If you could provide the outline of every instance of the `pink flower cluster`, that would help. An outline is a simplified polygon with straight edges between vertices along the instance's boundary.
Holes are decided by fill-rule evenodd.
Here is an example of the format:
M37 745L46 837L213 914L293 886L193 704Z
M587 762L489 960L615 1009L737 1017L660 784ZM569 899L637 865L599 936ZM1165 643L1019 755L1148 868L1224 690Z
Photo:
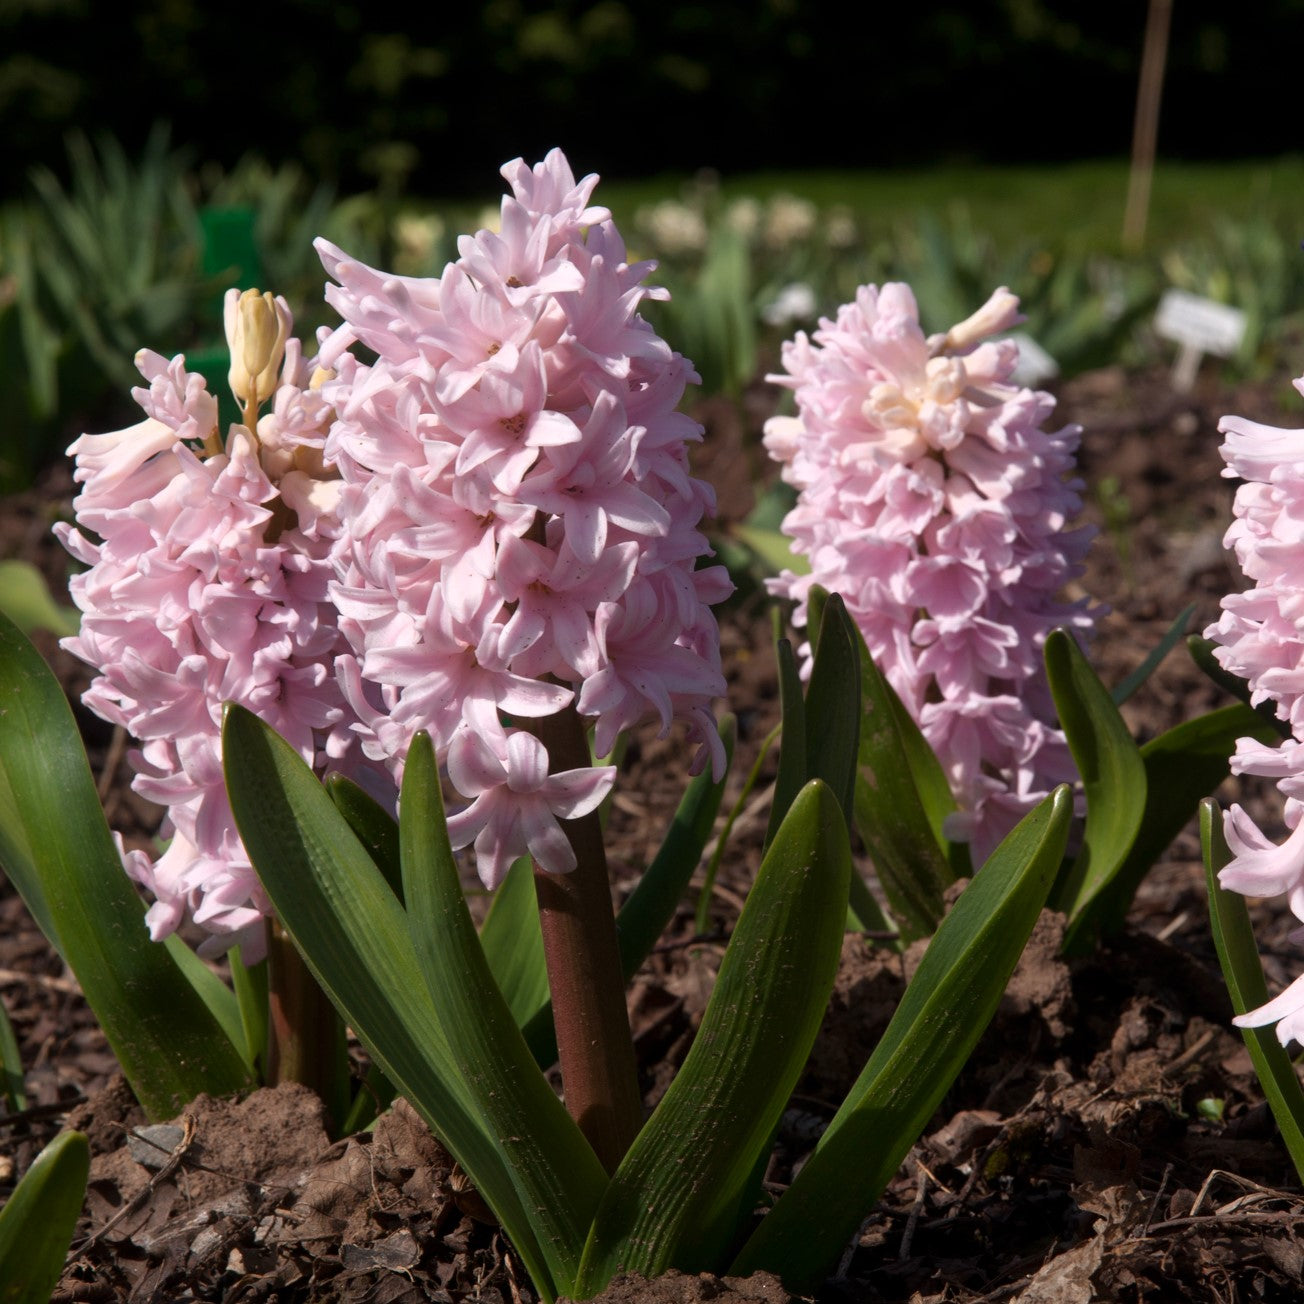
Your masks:
M1051 786L1076 776L1045 680L1040 649L1049 630L1061 624L1086 635L1100 611L1057 596L1080 573L1091 530L1065 528L1081 507L1080 482L1072 477L1079 429L1043 430L1055 404L1051 396L1011 384L1017 346L987 339L1017 322L1017 298L1001 289L978 312L943 335L924 336L912 291L903 284L864 287L810 338L801 332L783 348L784 374L770 378L794 390L798 415L769 420L764 443L800 496L782 527L811 565L809 575L786 572L770 582L771 591L797 601L796 623L804 625L810 585L841 593L873 656L943 762L959 809L948 824L950 837L969 841L976 865Z
M142 744L131 756L135 790L168 809L161 833L171 844L156 861L138 850L125 854L127 871L155 897L147 921L155 939L171 934L187 911L210 933L209 952L240 944L248 961L261 956L268 904L238 837L223 782L219 736L223 702L238 701L276 728L318 772L369 770L350 728L352 717L329 666L343 646L328 591L337 488L321 464L321 450L332 413L313 383L315 367L288 333L289 313L283 301L254 296L267 337L250 345L272 374L261 382L241 368L242 300L231 290L227 306L233 356L232 385L239 385L247 421L220 435L217 400L180 356L170 361L144 350L136 358L149 387L132 391L148 417L125 431L80 437L71 447L81 488L74 505L79 528L55 526L63 545L89 569L71 580L72 597L83 613L79 635L63 645L100 672L83 699L98 715L123 727ZM257 410L269 396L272 408L254 425Z
M641 284L652 264L630 264L608 210L589 204L596 176L576 183L565 157L555 150L533 170L518 159L502 168L513 193L502 202L500 228L460 239L460 257L433 280L383 275L319 241L343 325L322 346L322 360L339 373L322 391L338 412L324 449L344 480L332 593L353 653L336 663L369 756L400 766L414 732L428 729L453 786L470 804L448 820L455 847L474 843L481 878L493 887L516 857L528 851L544 869L566 872L576 861L558 821L592 810L612 785L612 767L554 772L531 723L573 706L593 729L596 754L609 754L620 732L653 712L666 730L679 717L699 745L697 764L724 762L710 701L723 692L716 621L709 608L732 588L722 567L695 568L710 550L698 524L714 504L711 489L689 475L685 445L702 431L676 408L694 373L638 313L641 302L663 294ZM369 364L347 352L356 341L375 353Z
M1238 739L1231 771L1273 778L1284 800L1284 822L1290 834L1279 847L1261 832L1241 806L1233 805L1224 816L1224 832L1234 858L1219 874L1222 888L1257 897L1286 895L1289 910L1304 923L1304 702L1304 491L1304 430L1281 430L1229 415L1218 426L1227 437L1220 450L1226 463L1224 476L1244 480L1234 498L1234 520L1225 537L1253 588L1223 598L1221 618L1205 632L1220 645L1215 654L1225 669L1249 681L1254 704L1273 702L1278 717L1291 728L1291 737L1277 747L1250 738ZM1236 1020L1239 1025L1255 1027L1275 1022L1280 1042L1304 1041L1304 979L1299 978L1270 1003ZM1294 384L1304 394L1304 377Z

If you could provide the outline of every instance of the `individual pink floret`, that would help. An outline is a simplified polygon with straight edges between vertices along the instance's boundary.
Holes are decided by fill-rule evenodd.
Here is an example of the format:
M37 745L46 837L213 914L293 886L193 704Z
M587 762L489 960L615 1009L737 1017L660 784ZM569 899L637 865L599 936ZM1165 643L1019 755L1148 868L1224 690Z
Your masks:
M787 571L768 583L771 591L796 601L796 625L805 625L810 585L841 593L872 654L940 757L960 810L948 822L949 836L969 842L976 865L1051 787L1076 776L1045 682L1040 649L1049 630L1062 624L1085 638L1103 609L1059 596L1080 573L1091 531L1065 527L1081 510L1081 482L1073 476L1079 428L1045 431L1055 401L1010 381L1018 355L1014 343L986 339L1018 321L1016 298L1003 288L972 316L942 335L924 336L912 291L903 284L864 287L811 337L801 333L783 347L784 374L769 378L794 390L798 415L770 419L764 443L800 496L782 526L811 567L806 576ZM811 656L805 645L803 672L809 674Z
M608 210L590 204L596 177L576 181L564 156L555 150L532 169L518 159L502 169L513 190L503 201L499 230L461 237L458 259L433 281L412 282L366 268L326 242L318 242L342 324L322 345L321 357L339 373L322 391L339 413L324 450L344 479L333 591L351 649L337 667L369 756L400 770L413 734L426 730L457 794L471 804L449 818L456 844L474 844L480 876L491 887L526 849L543 868L562 873L575 864L559 822L591 809L611 785L603 770L549 775L546 749L525 726L572 705L592 730L598 755L609 753L620 732L654 713L667 731L678 718L698 745L697 765L724 765L710 702L724 691L715 618L709 607L732 588L722 567L697 567L711 553L699 524L714 505L710 489L688 473L687 443L701 438L701 428L676 410L694 373L639 314L642 301L664 295L642 283L652 264L630 264ZM367 364L347 352L356 341L377 355Z

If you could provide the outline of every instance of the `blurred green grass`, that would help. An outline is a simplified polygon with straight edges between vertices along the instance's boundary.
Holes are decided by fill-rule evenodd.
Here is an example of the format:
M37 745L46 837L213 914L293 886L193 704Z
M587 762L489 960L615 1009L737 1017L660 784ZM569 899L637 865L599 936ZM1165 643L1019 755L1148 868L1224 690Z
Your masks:
M911 222L924 212L943 216L962 212L969 224L1001 241L1049 240L1068 255L1121 254L1121 232L1129 172L1127 160L1098 160L1054 165L1012 167L958 166L922 170L767 172L718 177L719 195L726 201L749 195L763 201L784 193L807 199L823 208L844 205L871 230ZM1265 220L1304 231L1304 155L1236 163L1159 163L1154 173L1145 248L1149 250L1202 237L1217 220ZM600 196L622 224L640 207L699 188L702 175L662 175L641 180L603 179Z

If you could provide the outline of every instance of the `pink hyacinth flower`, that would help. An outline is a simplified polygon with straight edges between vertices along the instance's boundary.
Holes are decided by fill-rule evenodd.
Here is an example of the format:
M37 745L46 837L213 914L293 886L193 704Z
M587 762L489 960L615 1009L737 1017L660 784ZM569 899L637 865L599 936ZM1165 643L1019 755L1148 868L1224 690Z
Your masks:
M811 565L806 576L787 571L768 583L771 591L796 602L795 622L804 625L811 584L841 593L872 654L943 763L959 808L948 822L948 836L969 842L976 865L1051 787L1075 775L1050 699L1039 650L1048 632L1060 624L1086 637L1103 609L1059 597L1065 585L1080 574L1091 531L1064 528L1081 510L1081 482L1073 477L1078 428L1045 431L1054 399L1011 383L1017 355L1013 343L987 340L1017 322L1017 299L1003 288L972 316L942 335L924 336L913 294L904 284L864 287L811 337L801 333L783 347L784 374L769 378L795 392L797 417L775 417L766 424L765 445L799 495L782 528ZM803 673L810 673L810 648L803 646Z
M1284 800L1284 822L1289 834L1279 846L1260 830L1242 808L1234 804L1224 815L1224 831L1233 858L1219 873L1221 887L1252 896L1283 896L1295 917L1304 922L1304 643L1300 630L1304 607L1304 430L1283 430L1229 415L1219 423L1226 477L1244 480L1234 496L1234 520L1224 537L1253 588L1223 598L1221 618L1204 633L1220 645L1214 654L1224 668L1248 682L1254 704L1270 703L1293 735L1275 748L1252 738L1239 739L1232 761L1232 772L1272 778ZM1266 1005L1234 1020L1238 1026L1257 1027L1276 1022L1280 1042L1304 1041L1304 979L1299 979ZM1304 394L1303 377L1294 384Z
M367 268L324 241L317 244L334 284L327 293L344 322L322 345L322 357L339 375L322 390L339 413L324 450L343 478L333 592L350 650L337 664L367 755L399 772L413 733L425 729L464 807L448 820L456 845L473 845L482 881L495 886L513 858L528 851L545 870L566 873L575 863L560 822L588 812L611 786L608 771L550 773L546 749L523 724L573 707L605 755L620 733L654 712L665 731L679 720L697 744L697 764L723 767L723 751L709 706L724 690L713 604L731 590L723 567L697 567L710 551L699 524L714 505L711 490L688 473L686 443L701 438L701 428L676 410L694 371L640 316L641 303L664 294L642 284L652 265L630 264L609 212L590 203L596 177L576 181L562 153L554 151L532 169L518 159L502 169L513 193L502 201L500 228L460 239L459 258L432 281L409 281ZM364 363L347 351L356 341L377 355Z
M143 351L136 361L149 386L133 393L149 417L138 425L112 434L83 436L74 444L77 528L58 524L57 537L88 569L71 580L72 597L82 612L80 633L62 644L98 672L83 699L92 710L138 739L132 788L167 810L159 835L171 843L157 859L135 850L123 856L128 873L154 898L146 919L156 940L172 933L187 914L210 933L205 954L239 944L249 962L261 956L269 905L236 832L221 769L222 704L237 701L277 729L319 773L338 771L366 779L379 794L392 783L360 753L348 704L329 666L344 646L328 591L339 484L321 464L320 451L333 413L313 382L316 366L288 336L290 314L282 301L231 292L227 300L234 389L251 423L264 402L272 406L252 427L238 424L221 434L216 399L184 362Z

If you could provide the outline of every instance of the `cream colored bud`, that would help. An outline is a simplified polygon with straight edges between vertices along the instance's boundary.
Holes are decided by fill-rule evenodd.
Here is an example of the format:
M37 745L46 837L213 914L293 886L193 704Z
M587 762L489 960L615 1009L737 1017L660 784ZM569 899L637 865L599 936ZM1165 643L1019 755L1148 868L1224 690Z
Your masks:
M1024 320L1019 311L1019 298L1003 286L994 292L986 303L972 315L951 328L946 334L943 347L950 350L965 351L972 348L991 335L1010 329Z
M255 409L275 392L292 321L288 306L282 298L252 289L241 292L231 289L227 293L224 305L225 326L231 359L229 382L232 392L241 404Z

